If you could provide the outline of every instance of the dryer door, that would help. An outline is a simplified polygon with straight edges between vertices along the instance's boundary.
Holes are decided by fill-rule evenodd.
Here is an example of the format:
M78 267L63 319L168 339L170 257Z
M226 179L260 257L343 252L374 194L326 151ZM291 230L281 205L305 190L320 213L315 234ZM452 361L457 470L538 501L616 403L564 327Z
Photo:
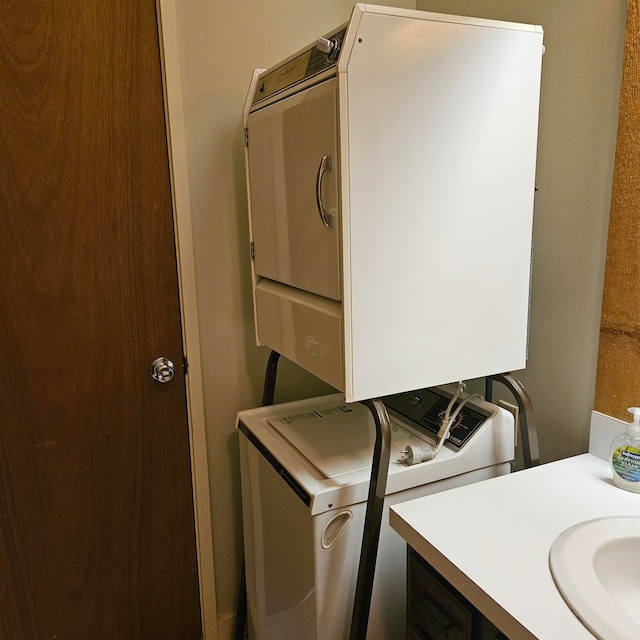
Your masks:
M333 78L253 113L248 116L248 159L252 233L255 253L255 271L257 276L267 278L335 300L341 300L341 276L340 225L338 205L337 108L337 80Z

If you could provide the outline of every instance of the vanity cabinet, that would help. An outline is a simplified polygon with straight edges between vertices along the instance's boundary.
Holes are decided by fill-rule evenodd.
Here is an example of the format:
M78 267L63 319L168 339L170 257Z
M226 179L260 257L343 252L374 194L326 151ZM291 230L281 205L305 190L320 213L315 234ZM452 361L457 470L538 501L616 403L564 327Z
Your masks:
M501 632L414 551L408 546L407 597L407 640L510 640Z

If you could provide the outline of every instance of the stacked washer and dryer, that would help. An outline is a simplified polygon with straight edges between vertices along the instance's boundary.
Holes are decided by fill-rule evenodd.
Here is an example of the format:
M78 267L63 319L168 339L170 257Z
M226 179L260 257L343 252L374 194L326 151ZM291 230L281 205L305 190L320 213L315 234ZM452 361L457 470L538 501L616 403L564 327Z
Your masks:
M273 67L254 71L244 111L252 275L256 341L303 367L341 392L337 395L244 411L239 419L249 638L258 640L341 640L348 637L372 467L372 451L380 430L370 410L358 402L381 397L391 420L391 452L385 505L508 472L514 453L513 416L494 405L472 398L459 413L447 443L433 460L412 465L402 451L419 452L433 445L453 392L442 385L524 368L526 364L538 112L543 33L538 26L357 4L349 21ZM384 512L367 637L380 640L404 637L404 544L387 526Z

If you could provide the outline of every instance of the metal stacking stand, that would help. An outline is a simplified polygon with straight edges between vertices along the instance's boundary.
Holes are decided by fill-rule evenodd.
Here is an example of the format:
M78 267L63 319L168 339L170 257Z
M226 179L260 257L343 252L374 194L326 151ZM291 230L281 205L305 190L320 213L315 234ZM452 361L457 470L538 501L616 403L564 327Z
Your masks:
M540 465L537 431L532 403L526 390L522 384L512 373L507 372L486 377L485 382L485 398L491 403L493 396L493 381L498 382L507 387L516 400L520 411L519 418L520 431L522 446L524 468L529 468Z
M371 601L386 490L391 446L391 427L389 417L384 403L379 398L360 402L369 409L373 416L376 432L362 542L351 623L349 640L366 640ZM521 429L524 467L528 468L539 464L538 442L532 403L522 383L510 373L490 375L485 380L485 397L490 401L493 396L493 382L498 382L506 386L516 399L520 412L519 422ZM243 640L246 636L247 608L246 579L244 564L240 582L233 636L233 640ZM272 350L267 363L263 391L262 406L273 405L278 365L280 354Z

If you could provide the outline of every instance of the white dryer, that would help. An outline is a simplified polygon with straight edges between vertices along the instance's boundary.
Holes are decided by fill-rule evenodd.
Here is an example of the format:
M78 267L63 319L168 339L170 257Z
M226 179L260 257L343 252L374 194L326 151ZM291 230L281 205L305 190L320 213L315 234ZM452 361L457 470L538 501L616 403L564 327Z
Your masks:
M542 27L357 3L349 22L270 68L254 72L244 110L252 282L257 343L273 349L342 392L350 402L525 368L526 363L534 193L543 32Z
M359 403L346 404L342 395L338 394L239 412L237 426L239 430L249 630L250 640L342 640L348 638L354 597L376 428L369 410ZM484 401L470 400L461 411L445 447L431 461L410 466L400 460L408 445L423 447L434 444L438 425L452 394L449 388L435 388L390 396L384 399L392 422L392 450L367 637L373 640L405 638L406 548L404 542L388 525L388 505L508 473L514 454L513 416L507 411Z

